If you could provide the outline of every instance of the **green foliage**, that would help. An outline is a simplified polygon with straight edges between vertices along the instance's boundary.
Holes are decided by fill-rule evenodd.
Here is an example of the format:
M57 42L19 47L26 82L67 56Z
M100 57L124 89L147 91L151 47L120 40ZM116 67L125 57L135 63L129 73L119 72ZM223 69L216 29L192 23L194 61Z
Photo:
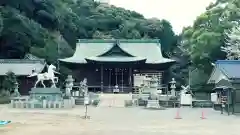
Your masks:
M30 53L40 58L44 58L51 63L56 63L58 58L70 57L74 52L77 39L89 39L93 38L102 39L131 39L154 38L160 39L164 52L171 52L176 44L177 38L175 35L169 22L165 20L149 19L145 19L141 14L113 6L107 5L102 5L91 0L76 0L74 1L68 0L2 0L0 2L0 58L15 59L23 58L25 54ZM64 67L60 67L65 70L60 72L69 73L70 71Z
M11 102L10 97L10 96L1 95L0 93L0 104L9 104Z
M2 86L3 90L10 92L13 91L17 82L17 81L16 77L14 73L9 71L9 72L6 73L6 76L4 76L4 81L3 79Z
M201 71L204 71L204 75L209 75L212 69L211 63L219 59L225 59L226 53L222 52L220 48L225 45L224 39L225 37L224 35L225 31L230 29L235 26L236 22L240 19L240 0L217 0L216 3L211 4L207 9L207 11L199 16L197 18L194 22L193 26L185 28L182 33L181 47L185 49L186 53L189 57L191 62L192 62L194 67ZM196 78L206 79L201 83L205 83L208 77L203 77L202 74Z
M93 99L92 105L94 106L98 106L100 102L100 100L99 99L95 99L94 101Z
M11 0L4 0L0 2L2 6L0 9L3 14L3 23L4 25L3 34L0 38L0 43L3 47L2 52L0 52L2 58L22 58L27 53L31 53L39 57L44 58L51 62L56 61L57 58L62 57L71 56L75 47L78 38L86 39L97 38L101 39L118 38L130 39L151 38L160 38L165 51L170 51L176 42L176 37L169 22L165 20L145 19L142 15L135 12L112 6L106 6L96 3L92 0L76 0L78 1L60 0L55 1L51 0L23 0L19 1ZM65 50L60 49L60 53L57 48L58 45ZM8 49L11 48L10 53L4 53ZM59 45L61 41L63 44Z

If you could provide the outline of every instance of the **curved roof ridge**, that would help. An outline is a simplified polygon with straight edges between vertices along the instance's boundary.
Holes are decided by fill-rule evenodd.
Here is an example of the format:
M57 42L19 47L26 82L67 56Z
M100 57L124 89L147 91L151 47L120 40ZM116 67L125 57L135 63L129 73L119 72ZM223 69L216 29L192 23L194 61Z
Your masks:
M132 57L138 57L136 56L135 56L130 53L126 50L124 50L121 46L121 42L119 40L115 40L115 44L114 42L113 45L110 49L109 47L109 50L108 50L97 56L97 57L101 57L107 55L107 53L111 51L113 49L115 48L113 47L118 47L120 50L121 51L127 55L127 56Z
M113 43L117 41L115 40L118 40L121 44L121 42L124 43L160 43L160 40L159 39L78 39L78 43Z

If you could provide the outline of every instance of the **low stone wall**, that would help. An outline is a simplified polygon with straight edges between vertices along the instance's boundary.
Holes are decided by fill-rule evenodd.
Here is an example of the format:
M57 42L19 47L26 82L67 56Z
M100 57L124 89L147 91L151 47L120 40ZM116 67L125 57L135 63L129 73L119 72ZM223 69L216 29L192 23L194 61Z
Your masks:
M45 100L41 101L27 100L19 100L15 98L16 99L11 99L11 107L14 108L52 108L50 109L57 108L73 108L75 106L75 102L74 98L66 99L65 99L62 101L49 101Z

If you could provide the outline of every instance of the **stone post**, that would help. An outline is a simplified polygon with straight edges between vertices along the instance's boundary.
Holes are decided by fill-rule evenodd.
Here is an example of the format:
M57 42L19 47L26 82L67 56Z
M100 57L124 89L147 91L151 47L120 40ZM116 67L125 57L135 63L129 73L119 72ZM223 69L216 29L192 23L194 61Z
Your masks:
M31 101L30 104L30 108L34 108L34 101Z
M65 88L66 87L65 91L65 95L68 97L71 97L72 96L71 93L73 85L74 79L73 80L72 75L68 75L66 81L65 79L66 84Z
M47 105L48 103L48 108L52 108L51 107L52 102L51 101L48 101Z
M45 98L42 102L43 104L43 108L47 108L47 100Z
M14 108L14 101L15 100L11 99L11 107Z
M54 109L57 108L57 101L53 101L53 107Z

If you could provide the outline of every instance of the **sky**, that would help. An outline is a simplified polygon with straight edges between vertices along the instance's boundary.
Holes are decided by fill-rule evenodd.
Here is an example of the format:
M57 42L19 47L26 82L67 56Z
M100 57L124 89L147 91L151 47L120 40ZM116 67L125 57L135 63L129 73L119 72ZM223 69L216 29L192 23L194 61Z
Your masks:
M205 9L210 3L216 1L214 0L109 0L110 4L130 10L132 10L142 14L147 18L152 18L154 17L160 19L165 19L169 21L172 25L174 30L177 34L181 33L182 29L182 28L187 26L192 25L197 16L198 16L205 11Z

